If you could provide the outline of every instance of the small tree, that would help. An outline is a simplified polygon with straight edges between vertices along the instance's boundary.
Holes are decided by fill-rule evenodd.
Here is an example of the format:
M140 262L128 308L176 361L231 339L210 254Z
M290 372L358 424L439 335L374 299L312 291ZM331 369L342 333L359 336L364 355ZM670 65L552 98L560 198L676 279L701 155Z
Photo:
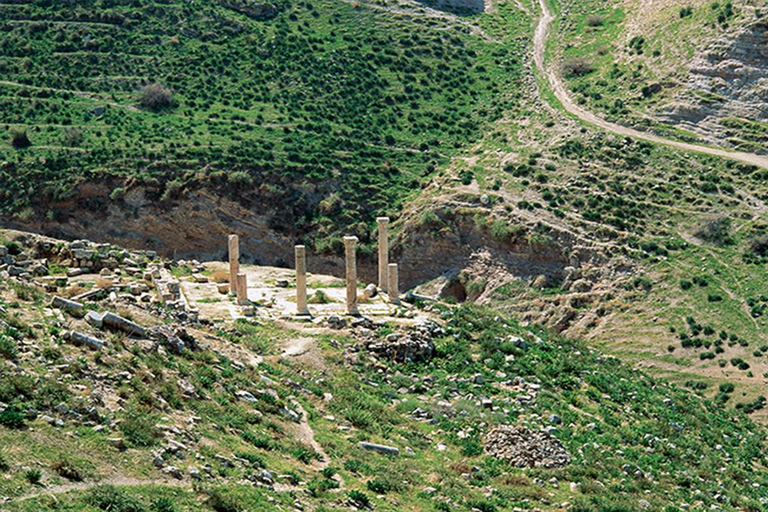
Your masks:
M157 84L150 84L142 87L139 93L139 100L141 105L149 110L158 111L173 107L175 103L172 91L163 85Z
M12 147L19 149L27 148L32 145L30 140L27 134L26 130L12 130L11 135L11 143Z

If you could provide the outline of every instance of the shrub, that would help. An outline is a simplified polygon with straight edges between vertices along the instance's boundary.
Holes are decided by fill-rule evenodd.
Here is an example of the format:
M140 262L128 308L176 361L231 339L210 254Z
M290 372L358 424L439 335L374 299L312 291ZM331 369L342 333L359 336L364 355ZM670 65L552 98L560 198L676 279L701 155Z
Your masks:
M12 337L5 334L0 334L0 357L3 357L7 359L15 359L17 355L16 341Z
M371 503L369 497L364 493L360 491L356 490L352 490L348 492L349 500L358 508L362 508L366 509L370 507Z
M582 57L577 57L565 61L562 65L562 73L567 78L574 78L588 75L594 71L594 66L590 61Z
M126 494L125 492L111 485L99 485L89 491L85 498L86 503L102 510L109 512L145 512L145 508L142 503L135 498Z
M730 232L731 226L731 222L730 218L724 215L719 215L704 219L701 224L693 234L703 240L716 245L725 245L731 243Z
M166 497L160 497L152 502L151 507L152 512L175 512L175 504L170 498Z
M175 103L171 90L166 87L159 84L149 84L141 88L139 92L139 101L142 106L150 110L158 111L172 107Z
M689 290L693 285L694 284L690 281L686 280L681 280L680 282L680 286L682 290Z
M30 140L27 134L26 130L11 130L11 146L18 149L22 149L30 147L32 145Z
M311 297L309 297L308 302L314 304L327 304L332 302L332 299L322 290L317 289Z
M723 383L719 385L719 391L723 393L731 393L734 391L735 387L736 386L732 383L729 382Z
M389 489L384 482L374 479L376 480L371 480L366 483L366 487L372 492L376 494L386 494L389 490Z
M42 476L42 472L38 469L29 469L24 473L25 479L31 484L35 485L40 483Z
M127 442L136 447L148 447L155 446L159 441L161 434L155 426L155 420L154 416L136 411L132 411L120 424L120 428Z
M0 413L0 425L9 428L16 429L20 429L25 426L25 422L23 414L17 408L12 406L7 408Z
M52 469L59 475L69 480L76 481L82 481L84 478L84 473L81 467L69 458L65 457L62 457L52 464Z
M679 13L680 18L685 18L691 16L693 12L693 8L689 6L685 7L680 8Z
M73 147L77 147L81 145L83 141L84 137L83 131L79 128L75 127L70 127L63 131L61 138L61 142L64 146Z
M602 16L598 15L589 15L586 19L586 24L591 27L598 27L603 25L604 21Z

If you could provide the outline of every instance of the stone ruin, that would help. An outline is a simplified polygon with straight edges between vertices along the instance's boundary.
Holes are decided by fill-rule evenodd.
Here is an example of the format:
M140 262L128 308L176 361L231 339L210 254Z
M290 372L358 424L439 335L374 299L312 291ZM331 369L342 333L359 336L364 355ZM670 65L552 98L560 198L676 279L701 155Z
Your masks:
M522 426L502 425L490 431L486 436L484 446L485 452L494 457L508 461L512 466L522 468L556 468L563 467L569 463L570 458L566 450L560 441L548 433L531 429Z

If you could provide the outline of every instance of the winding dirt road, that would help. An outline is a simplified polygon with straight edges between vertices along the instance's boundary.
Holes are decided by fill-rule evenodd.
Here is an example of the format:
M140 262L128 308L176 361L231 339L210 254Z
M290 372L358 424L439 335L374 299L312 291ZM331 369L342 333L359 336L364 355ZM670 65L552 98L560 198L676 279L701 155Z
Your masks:
M578 106L569 95L567 88L553 66L545 66L544 58L547 40L551 24L555 17L549 9L544 0L539 0L541 15L534 37L534 62L539 72L546 77L553 92L566 110L586 122L618 135L631 137L688 151L696 152L736 160L759 167L768 168L768 156L733 151L712 147L675 141L608 121L601 117Z

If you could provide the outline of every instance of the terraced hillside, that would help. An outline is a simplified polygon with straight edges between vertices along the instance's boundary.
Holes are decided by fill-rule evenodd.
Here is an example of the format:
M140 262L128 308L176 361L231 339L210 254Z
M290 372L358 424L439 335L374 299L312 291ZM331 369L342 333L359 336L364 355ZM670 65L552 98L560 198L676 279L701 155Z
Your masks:
M32 226L65 224L77 210L101 212L107 205L131 209L122 199L134 189L144 187L149 201L170 205L204 188L253 208L290 198L289 207L268 220L278 230L316 233L320 247L332 247L342 226L368 233L360 215L397 210L448 157L478 139L486 125L517 106L516 92L526 45L523 39L531 20L515 6L502 6L493 16L480 14L468 18L414 4L313 1L264 4L248 1L157 2L149 0L62 2L31 0L0 3L0 105L4 144L0 148L0 207L5 217Z

